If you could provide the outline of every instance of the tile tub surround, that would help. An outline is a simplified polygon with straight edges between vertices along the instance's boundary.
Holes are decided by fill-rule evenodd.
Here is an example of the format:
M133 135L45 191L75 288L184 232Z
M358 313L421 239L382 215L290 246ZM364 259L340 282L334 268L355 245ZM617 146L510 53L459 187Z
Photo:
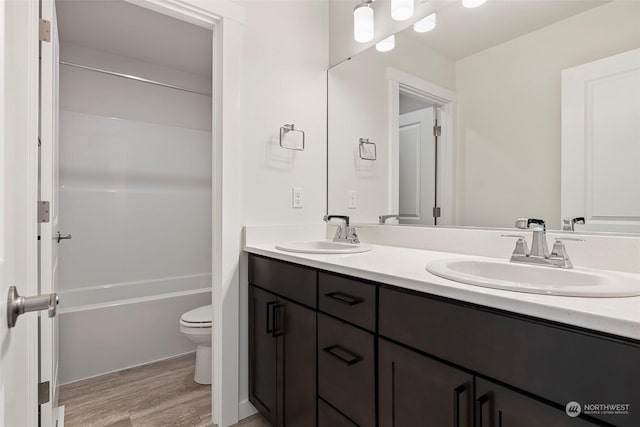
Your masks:
M373 245L373 250L367 253L343 255L301 254L276 250L274 245L284 239L275 237L270 243L262 239L265 233L257 227L247 227L245 231L245 251L324 270L481 305L629 338L640 340L640 297L618 298L598 298L564 297L530 294L484 288L455 282L437 277L426 271L425 266L430 260L460 257L485 255L508 259L515 243L498 237L506 231L498 230L427 229L411 227L386 227L362 226L359 234L362 241ZM448 246L450 251L430 249L431 250L381 245L385 234L396 237L390 244L395 245L404 244L402 233L407 234L408 245L426 244ZM634 237L621 237L595 236L604 240L626 239L635 244L638 239ZM280 228L287 240L295 240L285 225ZM437 237L431 240L423 240L421 234L430 234ZM603 252L604 259L613 255L609 252ZM591 267L577 262L573 256L575 265ZM465 249L452 252L458 246ZM326 235L333 235L332 230L328 230ZM621 250L612 243L613 249Z

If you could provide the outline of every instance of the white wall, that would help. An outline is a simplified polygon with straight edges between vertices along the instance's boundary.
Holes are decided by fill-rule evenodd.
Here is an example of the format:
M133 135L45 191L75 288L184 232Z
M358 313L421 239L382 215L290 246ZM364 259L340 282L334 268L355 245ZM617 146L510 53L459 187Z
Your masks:
M590 10L458 61L456 65L456 90L459 102L458 117L458 223L479 226L507 226L520 216L544 218L552 229L560 228L560 110L561 70L629 50L640 47L640 2L617 1Z
M387 77L387 67L392 67L449 89L455 89L454 62L440 53L421 44L413 38L399 33L395 49L389 52L381 53L372 48L332 68L329 73L329 108L328 113L329 127L328 136L330 173L328 177L329 196L328 201L328 212L334 214L347 214L356 222L377 222L379 215L390 213L388 205L389 193L390 103L389 81ZM377 145L377 161L368 161L358 158L358 139L368 138ZM351 190L357 191L357 209L348 209L348 195ZM422 53L416 56L416 50Z
M242 0L237 2L246 8L243 42L242 151L242 206L244 223L250 225L273 224L298 224L320 222L326 210L326 71L328 67L329 43L329 8L327 0L251 1ZM250 415L252 409L248 402L248 341L246 257L241 259L240 296L240 417ZM306 132L306 149L301 153L280 148L278 142L279 128L287 122ZM304 208L292 209L292 190L294 186L304 188Z

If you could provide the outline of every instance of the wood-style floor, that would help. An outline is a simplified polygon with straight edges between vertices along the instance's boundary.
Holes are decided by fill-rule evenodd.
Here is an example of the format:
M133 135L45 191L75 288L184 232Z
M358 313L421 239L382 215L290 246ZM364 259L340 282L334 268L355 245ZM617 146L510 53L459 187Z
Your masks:
M197 384L193 380L196 353L136 367L65 385L60 388L59 405L65 405L64 427L211 427L211 387ZM270 427L269 423L259 415L241 421L237 427Z

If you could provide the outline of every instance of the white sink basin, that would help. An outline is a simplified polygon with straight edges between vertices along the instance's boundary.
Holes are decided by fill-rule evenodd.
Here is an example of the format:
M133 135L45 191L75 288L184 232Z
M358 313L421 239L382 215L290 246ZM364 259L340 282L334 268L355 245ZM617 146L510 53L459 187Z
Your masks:
M361 244L340 243L328 241L300 241L296 242L278 243L275 248L284 251L302 253L327 254L345 254L366 252L372 249L371 245Z
M637 275L600 270L593 270L580 268L566 269L514 263L507 261L490 260L466 258L436 260L429 263L426 268L430 273L443 278L467 284L519 292L565 296L594 297L627 297L640 295L640 280Z

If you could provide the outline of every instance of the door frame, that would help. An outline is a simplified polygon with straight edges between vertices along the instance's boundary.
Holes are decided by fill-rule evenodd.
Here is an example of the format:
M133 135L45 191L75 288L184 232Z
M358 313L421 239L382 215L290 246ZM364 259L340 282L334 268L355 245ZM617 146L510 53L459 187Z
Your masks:
M223 333L223 331L237 331L239 327L239 258L241 250L240 170L237 166L241 160L240 85L244 8L228 0L124 0L129 2L212 30L213 39L212 178L212 253L213 347L212 422L221 427L226 427L238 422L239 407L238 402L239 342L238 333ZM37 210L36 205L38 190L38 155L37 151L39 96L39 0L26 0L11 3L17 12L11 14L13 26L7 29L7 56L3 67L7 90L3 102L12 108L4 108L4 119L7 126L5 137L5 152L11 154L14 165L5 178L13 184L14 193L7 195L6 215L20 218L20 227L7 249L20 249L7 262L7 268L16 272L12 277L22 295L36 295L38 286ZM37 314L28 314L19 320L28 330L25 338L28 369L24 377L29 385L27 395L15 397L24 406L25 427L38 426L37 384L38 377ZM6 395L13 390L5 390Z
M454 225L455 215L455 200L454 196L455 180L455 154L456 150L454 133L457 108L457 96L455 92L395 68L387 66L386 73L388 82L389 104L389 184L388 212L397 212L399 208L399 173L398 169L399 159L399 97L402 92L437 106L440 111L440 124L442 133L438 140L439 145L437 154L438 170L437 184L438 204L443 215L439 218L438 225Z

